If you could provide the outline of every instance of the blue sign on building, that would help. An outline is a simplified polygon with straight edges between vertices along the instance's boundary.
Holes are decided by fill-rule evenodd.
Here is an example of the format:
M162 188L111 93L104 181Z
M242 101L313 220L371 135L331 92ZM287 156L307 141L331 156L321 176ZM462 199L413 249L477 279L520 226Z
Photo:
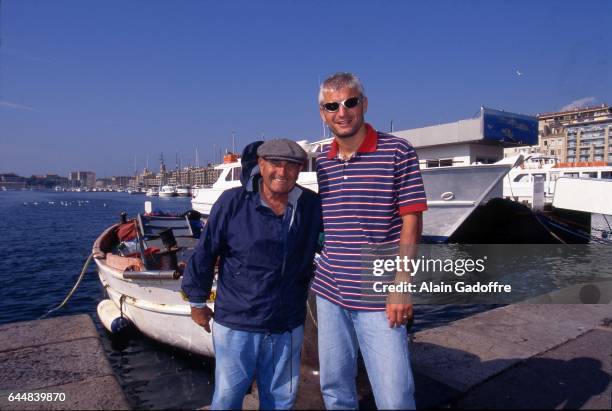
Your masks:
M487 108L482 108L482 131L484 140L490 140L510 145L534 145L538 144L538 121L536 117L501 111Z

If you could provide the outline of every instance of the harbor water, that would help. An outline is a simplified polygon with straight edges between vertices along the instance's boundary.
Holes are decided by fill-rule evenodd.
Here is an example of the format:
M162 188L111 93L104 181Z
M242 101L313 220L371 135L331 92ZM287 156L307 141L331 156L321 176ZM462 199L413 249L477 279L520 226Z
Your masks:
M60 303L75 283L95 239L104 229L118 221L123 210L131 217L143 211L144 201L152 201L154 210L179 213L190 209L190 198L162 198L122 193L93 192L83 193L40 191L9 191L0 193L0 300L0 324L37 319ZM210 403L214 386L214 361L162 345L136 333L128 340L111 339L102 327L96 315L96 305L105 295L92 263L78 289L66 307L50 315L55 316L83 313L91 315L97 325L110 361L132 407L139 409L194 408ZM543 261L554 266L563 276L554 280L555 287L559 288L576 282L576 277L597 271L609 272L611 265L608 250L593 247L587 269L580 273L574 271L575 259L584 259L584 253L574 256L560 254L546 257ZM480 304L446 305L415 305L415 331L433 327L494 307ZM536 288L543 282L537 275L538 261L530 260L507 266L508 278L519 279L523 289Z

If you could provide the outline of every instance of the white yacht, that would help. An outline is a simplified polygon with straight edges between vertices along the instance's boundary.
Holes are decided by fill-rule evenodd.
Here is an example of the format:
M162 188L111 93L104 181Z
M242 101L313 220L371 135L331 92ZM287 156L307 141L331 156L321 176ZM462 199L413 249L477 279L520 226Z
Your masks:
M533 204L534 190L538 189L536 180L540 180L543 186L544 204L552 204L554 196L557 180L562 177L581 179L595 179L612 180L612 165L602 162L572 163L562 163L555 157L538 154L533 154L526 157L524 161L512 169L504 180L503 196L519 201Z
M177 194L176 190L174 186L167 185L163 185L159 191L159 197L173 197L177 195Z
M178 185L176 188L176 192L178 196L185 197L190 197L191 195L191 188L189 185L183 184L182 185Z
M151 187L145 192L146 196L151 197L159 196L159 191L157 187Z

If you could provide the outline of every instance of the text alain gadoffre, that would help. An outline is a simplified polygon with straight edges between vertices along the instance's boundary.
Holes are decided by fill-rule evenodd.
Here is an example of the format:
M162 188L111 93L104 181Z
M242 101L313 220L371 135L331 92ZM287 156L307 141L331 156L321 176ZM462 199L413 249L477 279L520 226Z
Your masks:
M417 258L410 258L406 256L395 256L394 258L380 259L375 259L372 264L372 273L376 278L388 273L397 273L404 272L409 273L412 278L419 272L434 272L451 273L460 277L468 273L482 273L485 269L486 256L478 259L431 259L423 257ZM452 284L428 282L424 282L419 285L404 281L389 284L381 281L373 282L373 290L378 293L450 293L454 292L463 293L492 293L501 292L510 293L512 289L511 285L495 282L467 284L461 281Z

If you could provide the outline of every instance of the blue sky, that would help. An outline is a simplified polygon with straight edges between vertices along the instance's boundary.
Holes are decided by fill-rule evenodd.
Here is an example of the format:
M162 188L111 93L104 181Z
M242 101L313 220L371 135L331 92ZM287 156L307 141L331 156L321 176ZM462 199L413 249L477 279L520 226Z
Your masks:
M56 173L64 175L71 170L93 170L100 176L133 174L135 155L137 167L141 170L148 155L151 168L157 168L160 152L172 168L178 152L184 165L194 163L197 146L201 164L213 159L213 145L231 148L231 135L235 132L237 149L259 137L319 140L323 133L316 102L319 81L335 71L353 71L362 78L369 98L368 120L378 129L388 130L392 120L396 131L473 117L481 105L528 114L556 111L570 104L589 105L612 101L612 2L444 1L419 2L399 1L161 1L1 0L0 93L0 172L15 172L21 175Z

